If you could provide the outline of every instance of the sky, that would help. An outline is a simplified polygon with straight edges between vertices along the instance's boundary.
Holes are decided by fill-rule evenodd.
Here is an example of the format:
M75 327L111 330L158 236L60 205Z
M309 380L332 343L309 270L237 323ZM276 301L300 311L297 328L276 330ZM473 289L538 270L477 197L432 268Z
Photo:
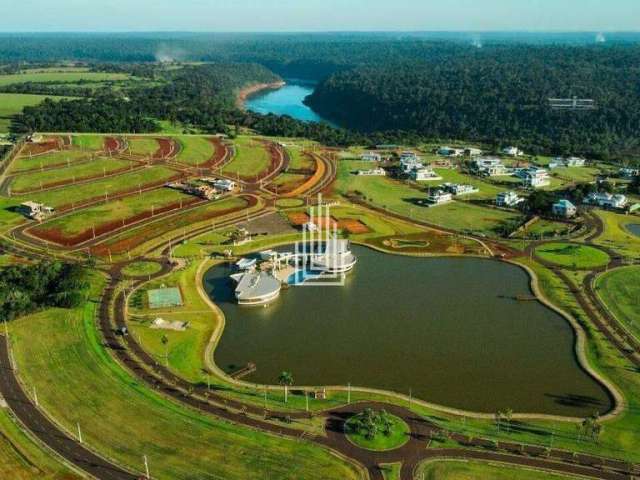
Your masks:
M0 0L0 31L224 31L241 32L302 31L497 31L640 31L640 0L54 0Z

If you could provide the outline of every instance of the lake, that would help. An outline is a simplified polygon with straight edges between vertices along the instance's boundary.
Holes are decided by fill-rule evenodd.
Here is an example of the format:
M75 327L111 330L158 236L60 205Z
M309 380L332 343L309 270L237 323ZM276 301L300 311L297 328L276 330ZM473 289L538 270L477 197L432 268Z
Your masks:
M228 266L214 267L205 274L204 285L226 316L226 326L214 355L215 362L224 370L230 372L253 361L257 366L256 372L244 379L251 382L274 384L281 370L292 371L296 384L312 386L347 384L379 388L412 395L426 401L475 411L492 412L510 407L517 412L558 414L583 417L613 407L608 392L581 368L574 353L575 333L566 320L537 301L516 301L516 295L530 295L529 277L521 268L501 262L472 258L416 258L383 254L363 247L353 246L359 262L343 287L293 287L283 291L279 299L267 308L238 306L233 300L233 288L227 277L232 272Z
M313 92L314 88L313 84L296 81L289 81L284 87L274 90L265 90L252 95L246 100L245 105L247 109L258 113L265 114L273 113L279 115L286 115L299 120L310 122L320 122L325 120L303 103L304 99Z

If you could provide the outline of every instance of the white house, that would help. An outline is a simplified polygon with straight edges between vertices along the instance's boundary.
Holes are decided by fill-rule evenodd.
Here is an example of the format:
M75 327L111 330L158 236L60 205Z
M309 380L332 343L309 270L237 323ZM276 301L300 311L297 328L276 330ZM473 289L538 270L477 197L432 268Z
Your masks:
M502 149L502 153L505 155L515 157L523 156L524 152L518 148L514 146L509 146Z
M592 193L588 195L584 201L584 203L598 206L604 208L623 209L627 204L627 196L620 194L611 194L602 192L604 193Z
M203 179L204 182L211 184L215 188L221 191L228 192L232 191L237 187L236 182L226 179Z
M466 155L471 156L477 156L482 155L482 150L478 148L472 147L467 147L464 152Z
M440 190L433 190L427 198L427 201L435 205L444 204L453 201L453 196L451 193Z
M575 216L577 212L577 208L570 201L565 199L562 199L552 205L552 214L559 217L570 218Z
M384 176L386 175L386 171L384 169L380 168L374 168L376 169L364 170L359 170L355 173L360 176Z
M442 177L437 174L433 169L426 167L420 168L415 168L409 172L410 178L415 181L427 181L442 180Z
M29 218L40 221L50 216L55 212L54 208L47 206L43 204L30 201L20 204L19 209L20 213L21 213Z
M454 148L446 146L444 146L439 148L437 152L439 155L453 157L459 157L464 155L465 151L465 149L461 148Z
M627 168L621 168L619 171L619 176L623 178L631 179L635 177L640 176L640 169L635 168L631 168L625 167Z
M497 195L496 200L496 205L502 207L506 207L511 208L515 207L524 201L524 199L518 196L516 192L512 191L505 191L507 192L502 192Z
M484 176L502 176L510 174L510 170L504 165L500 159L491 157L482 157L474 160L471 164L471 168L476 174Z
M440 186L442 189L456 196L465 195L476 193L480 190L473 185L463 184L446 183Z
M371 152L366 152L368 153L364 153L360 156L361 160L366 161L376 162L380 162L382 159L381 155L379 153Z
M548 171L545 169L533 167L528 169L524 170L522 176L521 175L523 186L526 188L538 188L548 186L550 185L550 177Z
M586 159L581 157L580 157L570 156L572 157L568 157L563 160L564 165L568 167L584 167L586 163Z

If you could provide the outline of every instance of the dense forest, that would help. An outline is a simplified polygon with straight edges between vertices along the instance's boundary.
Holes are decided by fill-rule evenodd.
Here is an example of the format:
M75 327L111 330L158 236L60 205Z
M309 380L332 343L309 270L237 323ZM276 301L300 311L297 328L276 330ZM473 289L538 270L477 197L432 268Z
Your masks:
M398 129L413 131L430 138L456 138L502 144L517 144L532 153L548 152L578 154L600 157L638 152L640 127L640 47L622 46L603 49L591 48L511 46L498 49L479 50L473 55L453 56L446 61L394 62L390 64L361 67L337 73L322 82L306 102L317 111L333 120L365 132ZM595 99L597 109L587 111L559 111L551 109L548 100L552 97L570 98L574 97Z
M68 263L44 261L33 265L12 265L0 269L0 322L8 321L23 315L31 313L43 308L52 307L70 308L78 306L86 299L89 286L88 270L81 265Z

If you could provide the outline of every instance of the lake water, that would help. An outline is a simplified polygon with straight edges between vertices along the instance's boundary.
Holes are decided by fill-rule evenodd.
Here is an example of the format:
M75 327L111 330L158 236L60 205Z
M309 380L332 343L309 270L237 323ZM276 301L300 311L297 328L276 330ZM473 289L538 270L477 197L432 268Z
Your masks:
M308 83L296 82L292 81L280 89L263 91L249 97L245 103L245 107L249 110L263 114L267 114L271 113L279 115L287 115L299 120L310 122L320 122L324 120L310 108L303 103L304 99L313 92L313 85Z
M630 224L625 227L634 235L640 237L640 224Z
M470 258L415 258L382 254L362 247L353 247L360 260L343 287L293 287L283 291L279 299L268 307L241 307L234 303L229 267L215 267L205 274L205 287L226 315L226 326L214 355L216 363L228 373L253 361L258 367L246 381L274 384L281 370L291 371L297 385L347 385L375 387L408 394L410 388L415 397L445 405L489 413L508 408L521 412L584 416L609 410L613 404L606 390L579 366L574 353L574 332L565 319L536 301L519 302L513 298L520 294L530 294L528 275L520 268L496 261Z

